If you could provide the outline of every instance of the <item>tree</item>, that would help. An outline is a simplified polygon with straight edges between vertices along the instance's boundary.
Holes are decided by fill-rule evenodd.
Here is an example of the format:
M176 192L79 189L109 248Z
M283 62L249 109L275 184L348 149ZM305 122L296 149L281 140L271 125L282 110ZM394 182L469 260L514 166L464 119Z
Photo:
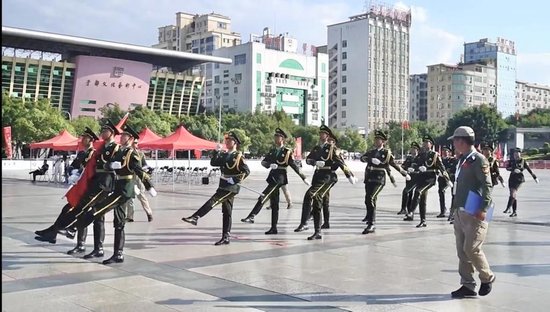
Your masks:
M74 129L75 133L72 133L77 136L81 135L85 130L87 126L97 134L99 135L100 130L100 126L98 122L95 118L87 116L78 116L78 117L70 121L70 123Z
M448 137L453 135L455 129L461 126L468 126L475 130L476 143L484 142L488 142L490 143L500 141L505 135L505 130L509 127L502 118L501 114L493 107L485 105L475 106L455 114L448 122L445 136Z
M102 114L102 118L100 119L100 123L102 124L106 123L106 120L109 119L114 123L117 124L119 120L123 118L127 111L123 111L120 107L120 105L115 103L116 104L107 104L106 106L102 107L99 109Z
M302 152L307 152L311 151L314 146L319 143L319 127L311 126L297 126L292 134L295 138L300 137L302 138Z
M165 118L161 118L160 114L154 112L146 107L139 106L130 111L130 115L127 122L132 128L138 132L142 130L147 127L156 133L162 136L165 136L171 133L171 129L172 131L170 120Z
M506 118L506 122L510 125L517 127L527 128L531 128L550 127L550 108L535 108L526 114L520 115L510 116Z
M367 148L367 143L363 135L361 135L358 131L350 129L346 129L344 133L340 136L338 136L338 144L341 149L346 150L350 152L365 152Z

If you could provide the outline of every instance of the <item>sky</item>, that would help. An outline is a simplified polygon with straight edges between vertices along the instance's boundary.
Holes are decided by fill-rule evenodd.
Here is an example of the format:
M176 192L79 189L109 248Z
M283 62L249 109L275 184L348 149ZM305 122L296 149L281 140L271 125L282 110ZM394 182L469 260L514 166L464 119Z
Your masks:
M202 14L215 12L232 18L232 30L241 34L244 42L248 42L250 33L261 34L264 27L270 27L272 34L287 33L298 40L300 46L304 43L317 46L326 44L327 25L346 21L351 16L362 13L373 3L383 4L410 9L412 13L412 21L410 41L410 74L426 72L426 66L439 63L457 64L463 51L463 43L477 41L482 38L489 38L493 43L498 36L514 41L517 53L517 80L550 85L550 2L530 0L515 1L503 0L403 0L392 2L345 0L178 0L32 0L3 0L2 5L2 25L148 46L157 43L158 27L175 24L175 12L181 12Z

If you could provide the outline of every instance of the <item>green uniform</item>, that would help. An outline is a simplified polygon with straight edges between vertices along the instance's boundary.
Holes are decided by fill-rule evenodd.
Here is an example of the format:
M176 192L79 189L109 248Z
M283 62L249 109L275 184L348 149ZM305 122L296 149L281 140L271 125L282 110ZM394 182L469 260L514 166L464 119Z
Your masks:
M417 174L417 169L418 165L416 164L416 160L418 155L414 156L409 153L406 158L402 165L401 164L402 169L408 172L411 178L410 180L407 180L404 188L402 192L402 202L401 209L398 214L407 214L407 208L412 200L414 192L413 192L415 187Z

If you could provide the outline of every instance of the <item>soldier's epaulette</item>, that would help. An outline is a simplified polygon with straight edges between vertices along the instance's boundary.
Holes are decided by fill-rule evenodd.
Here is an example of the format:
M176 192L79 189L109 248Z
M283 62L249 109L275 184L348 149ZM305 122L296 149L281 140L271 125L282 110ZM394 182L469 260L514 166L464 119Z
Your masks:
M470 163L474 163L475 162L477 157L475 156L477 155L473 155L469 157L468 157L467 161Z

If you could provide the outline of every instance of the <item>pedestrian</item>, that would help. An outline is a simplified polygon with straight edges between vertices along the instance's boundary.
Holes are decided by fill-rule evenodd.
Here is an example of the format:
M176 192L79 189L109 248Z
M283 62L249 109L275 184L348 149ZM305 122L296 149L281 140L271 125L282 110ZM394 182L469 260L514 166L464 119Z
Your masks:
M39 168L33 171L32 171L28 173L33 175L33 181L31 182L36 182L36 176L38 176L45 175L49 168L48 162L47 159L44 159L43 161L43 165Z
M462 286L451 294L452 298L476 297L476 282L474 278L474 269L478 271L481 284L478 292L481 297L491 293L492 285L495 280L495 275L491 270L485 255L481 248L486 238L489 224L486 220L486 214L491 202L492 185L489 164L486 158L474 149L475 134L472 128L465 126L456 128L452 137L454 148L461 156L457 164L456 176L455 195L452 206L456 213L454 219L454 230L456 241L457 254L459 259L458 269L461 279ZM472 196L480 197L479 203L472 214L465 209L467 198Z
M234 196L239 193L240 189L239 184L251 173L244 160L243 154L236 149L241 142L237 135L233 130L226 134L224 139L227 152L220 152L221 146L215 151L210 163L211 166L219 166L221 171L219 186L215 193L202 207L189 217L183 217L182 220L196 226L199 218L203 217L209 212L218 204L222 205L223 222L222 229L222 238L214 244L217 246L230 244L230 234L232 222L232 213Z
M261 163L263 167L271 169L266 180L268 184L264 191L263 191L249 215L240 221L247 223L254 223L254 218L260 211L266 202L270 200L271 214L271 228L264 234L269 235L278 233L277 226L279 214L279 190L288 184L287 172L287 168L290 167L295 171L306 184L311 185L295 162L292 155L293 150L284 146L284 141L288 136L282 129L276 128L274 135L274 141L275 147L268 152L264 157Z
M153 220L153 216L148 199L145 194L146 188L137 175L134 175L134 183L136 187L136 196L140 202L144 211L145 211L147 216L148 222L150 222ZM148 167L143 151L139 150L139 139L135 139L132 146L139 158L140 164L143 170L146 170ZM126 222L134 222L134 205L135 199L131 198L125 203L126 213Z
M376 209L376 204L378 195L385 185L386 181L386 172L390 175L391 182L395 184L395 181L390 173L390 166L401 173L407 179L411 179L407 172L396 164L391 150L385 148L385 143L388 139L387 134L381 130L375 130L374 135L375 140L374 142L375 146L360 157L361 162L367 163L365 170L364 182L365 186L365 203L367 212L365 217L362 221L368 223L362 234L375 233Z
M517 217L517 193L521 185L525 182L525 178L523 172L525 170L527 170L535 181L537 184L539 181L535 174L533 173L528 164L521 156L521 149L517 147L514 151L514 156L512 160L510 160L506 169L511 172L510 174L508 182L510 194L506 209L503 213L508 213L512 207L512 214L510 214L510 217Z

